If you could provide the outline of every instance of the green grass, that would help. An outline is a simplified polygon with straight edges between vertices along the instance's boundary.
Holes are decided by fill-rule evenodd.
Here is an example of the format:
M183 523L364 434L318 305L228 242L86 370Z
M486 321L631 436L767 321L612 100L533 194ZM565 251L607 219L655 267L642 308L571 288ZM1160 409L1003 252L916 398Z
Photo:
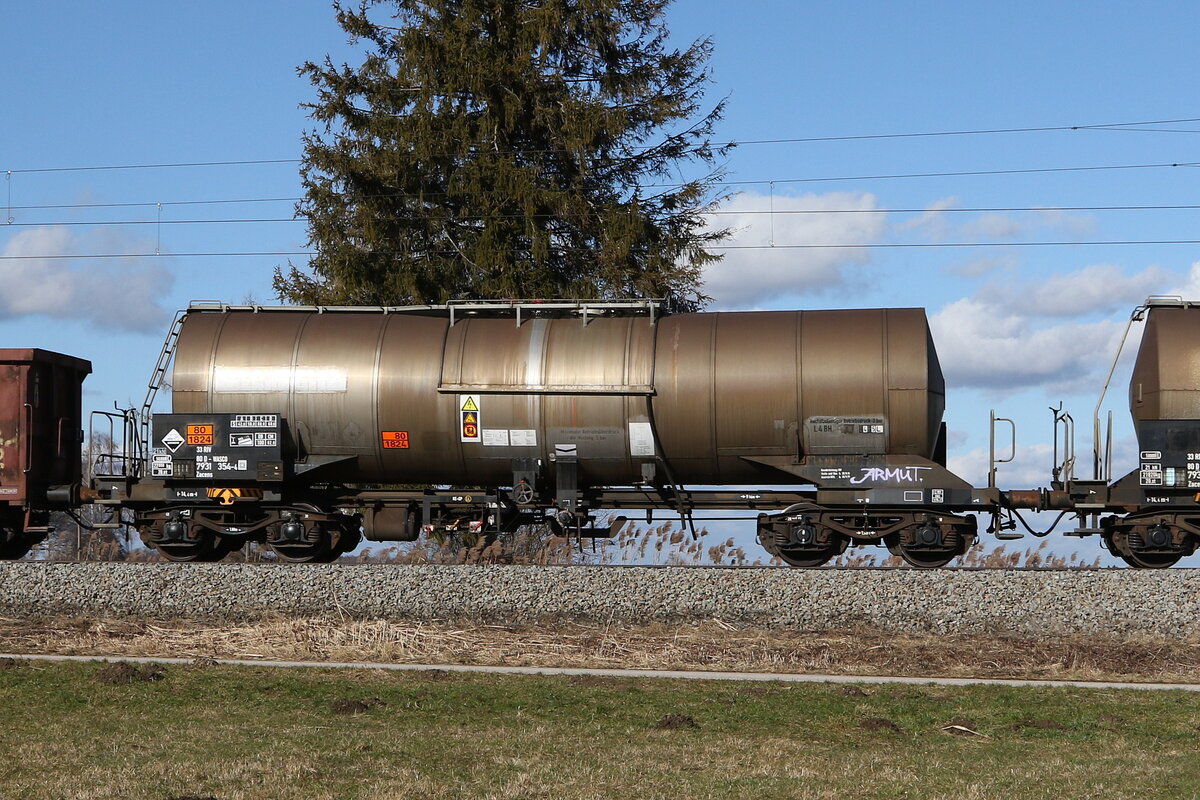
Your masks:
M1200 774L1195 745L1200 724L1200 696L1188 693L982 687L863 687L863 697L842 686L630 680L218 667L170 667L161 681L112 686L95 681L98 664L40 664L0 669L0 798L58 798L180 798L513 798L959 798L1198 797ZM653 728L667 714L691 715L698 727ZM367 712L348 716L330 706L338 700L366 700ZM983 735L960 738L941 729L955 719Z

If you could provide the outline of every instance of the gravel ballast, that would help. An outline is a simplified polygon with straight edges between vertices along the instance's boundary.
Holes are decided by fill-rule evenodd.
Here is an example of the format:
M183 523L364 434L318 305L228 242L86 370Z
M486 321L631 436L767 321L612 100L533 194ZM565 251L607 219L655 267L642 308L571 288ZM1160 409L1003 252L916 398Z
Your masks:
M0 612L6 615L89 614L148 617L246 618L272 614L407 620L459 619L518 624L555 618L622 623L716 619L735 624L817 631L856 626L906 633L991 633L1042 634L1137 633L1186 637L1200 635L1200 570L1139 571L1118 569L1042 571L1032 570L815 570L619 567L161 564L11 562L0 564Z

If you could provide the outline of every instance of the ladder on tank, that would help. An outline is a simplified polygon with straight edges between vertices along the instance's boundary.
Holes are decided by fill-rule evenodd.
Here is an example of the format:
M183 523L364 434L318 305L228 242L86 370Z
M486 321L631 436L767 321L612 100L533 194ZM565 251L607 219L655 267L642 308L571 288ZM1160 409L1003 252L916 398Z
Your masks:
M142 441L149 444L150 438L150 410L158 396L158 392L167 381L167 370L175 354L175 344L179 342L179 332L184 326L184 311L175 311L175 318L170 323L170 328L167 332L167 338L163 339L162 350L158 351L158 359L154 366L154 372L150 373L150 382L146 387L146 396L142 404L142 416L139 421L142 426Z
M107 497L112 497L114 491L128 490L130 482L144 477L150 448L150 432L151 410L157 395L163 384L175 350L185 312L177 311L163 344L148 386L146 396L140 409L115 406L113 411L93 411L89 418L88 437L92 476L97 486L106 487ZM104 442L103 449L93 452L97 441ZM118 523L100 527L118 527Z
M186 312L181 310L176 313L165 339L148 384L148 387L137 422L140 442L144 448L149 446L152 407L160 390L165 382L167 371L171 364Z

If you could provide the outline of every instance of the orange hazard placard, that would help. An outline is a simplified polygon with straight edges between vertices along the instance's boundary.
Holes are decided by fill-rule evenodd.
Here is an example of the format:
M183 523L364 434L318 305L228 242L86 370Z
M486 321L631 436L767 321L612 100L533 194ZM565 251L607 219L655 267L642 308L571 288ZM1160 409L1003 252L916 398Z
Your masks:
M214 426L211 424L186 425L186 444L191 445L212 445L214 442Z
M383 449L409 449L409 433L406 431L384 431L380 433Z
M462 411L462 437L464 441L469 440L477 440L480 436L477 412Z
M466 443L481 443L481 404L479 396L475 395L459 396L460 441Z

